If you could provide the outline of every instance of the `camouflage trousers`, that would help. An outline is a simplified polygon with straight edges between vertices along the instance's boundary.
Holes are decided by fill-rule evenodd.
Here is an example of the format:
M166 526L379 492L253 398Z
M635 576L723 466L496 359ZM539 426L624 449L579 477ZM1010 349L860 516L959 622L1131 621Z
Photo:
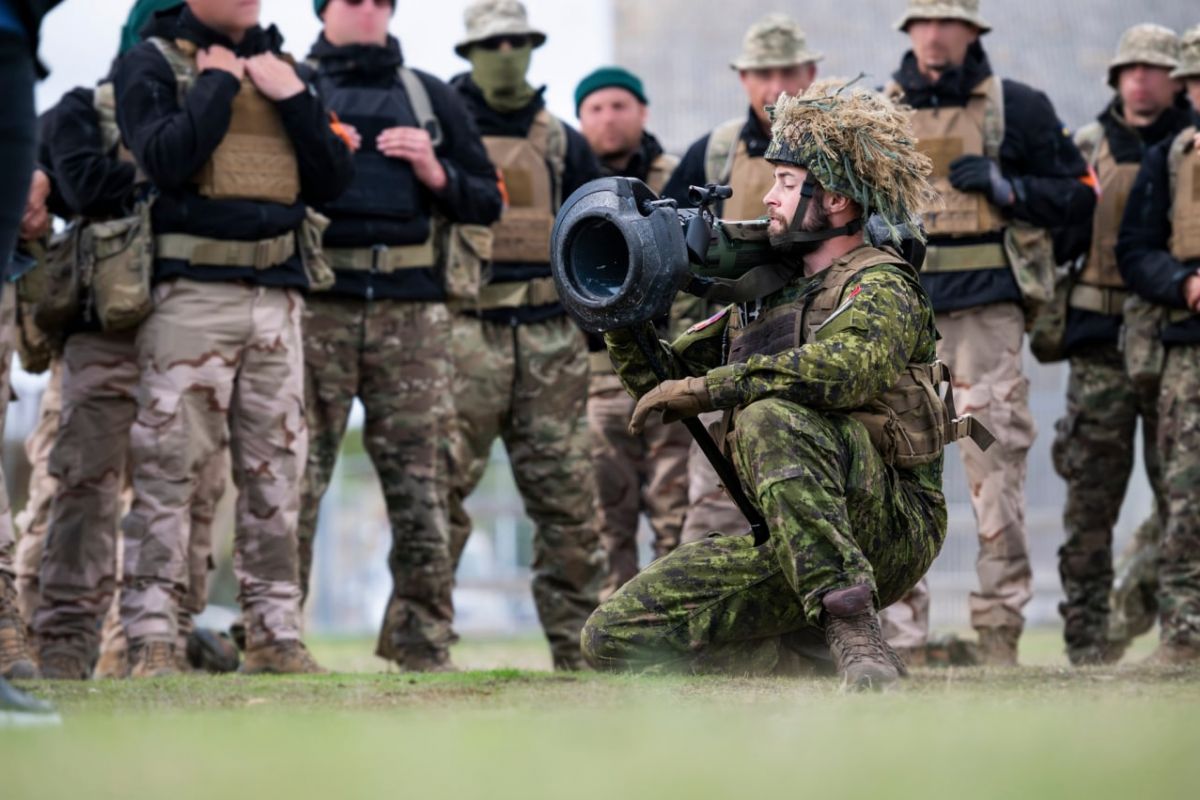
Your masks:
M969 598L970 618L973 628L1023 628L1023 609L1033 594L1026 519L1024 491L1027 455L1037 433L1029 404L1029 381L1023 373L1024 312L1015 304L1003 303L936 315L937 326L943 338L938 343L938 357L952 369L959 412L973 414L996 436L996 442L985 453L969 440L958 445L970 489L970 498L977 524L980 548L976 563L979 588Z
M928 641L930 627L929 623L930 597L927 578L922 578L914 587L896 602L884 609L880 615L883 635L888 644L894 648L908 650L923 648Z
M121 618L132 645L151 640L175 642L177 608L187 585L192 511L203 471L214 456L228 446L237 493L234 562L249 648L300 638L300 600L296 540L302 474L307 457L308 433L305 418L301 318L304 300L297 291L232 283L176 279L155 287L156 308L137 333L137 348L140 376L130 445L134 502L122 525L125 547Z
M389 563L394 581L377 647L379 656L400 662L412 651L443 651L454 642L451 563L443 452L451 405L450 316L445 304L315 296L307 304L304 321L307 403L311 443L301 505L299 533L301 587L307 596L320 502L329 485L355 396L365 407L364 446L380 478L393 534Z
M596 480L597 521L600 538L608 557L609 573L600 596L604 600L638 572L637 534L640 514L645 511L655 536L655 558L664 556L678 546L687 506L687 465L690 436L681 424L664 424L656 414L640 435L629 434L628 425L636 403L621 384L618 376L597 370L591 375L587 410Z
M722 486L719 476L696 442L690 441L687 468L688 490L688 507L680 540L685 543L699 541L715 531L738 535L749 530L749 523ZM723 421L724 411L708 412L700 416L701 422L711 430Z
M580 667L579 636L583 624L598 602L598 595L607 571L604 552L595 529L594 482L586 417L589 360L584 336L565 315L537 323L509 326L459 314L453 320L454 393L456 412L449 449L451 547L456 567L471 531L471 519L463 504L483 477L495 438L501 438L507 449L515 481L534 524L532 595L557 668Z
M1114 580L1112 542L1113 532L1134 464L1136 431L1139 416L1142 422L1146 471L1159 502L1159 511L1164 515L1161 466L1157 448L1158 392L1140 391L1126 375L1123 356L1115 345L1094 347L1071 357L1066 414L1057 424L1057 434L1052 453L1055 469L1068 485L1063 521L1067 539L1059 551L1059 571L1066 598L1059 607L1065 622L1064 636L1069 656L1080 658L1107 648L1109 624L1109 602Z
M774 399L755 402L741 411L729 440L735 464L747 492L769 523L771 539L757 548L750 536L716 536L685 545L647 567L594 612L584 629L583 649L590 664L604 670L649 669L668 671L767 674L775 671L796 637L822 627L822 597L831 590L865 583L875 591L877 607L895 602L921 578L941 548L946 531L946 510L942 492L921 488L910 474L890 469L882 461L861 424L841 414L823 414L785 400Z
M16 554L18 601L23 620L32 627L33 616L41 600L40 573L52 501L58 482L49 472L49 456L59 427L62 404L62 358L55 358L51 366L49 380L40 400L38 422L25 444L25 452L31 468L28 497L25 507L13 520L19 533Z
M16 292L12 286L0 296L0 441L2 441L8 405L11 393L10 383L12 359L15 347L16 325ZM0 595L15 594L16 567L15 562L16 541L6 480L0 463Z
M1159 565L1162 535L1162 522L1156 514L1146 519L1139 527L1117 561L1110 603L1111 612L1109 618L1108 641L1119 648L1124 648L1136 638L1150 631L1158 617Z
M99 648L98 629L116 593L118 568L118 522L128 504L125 498L129 479L130 434L138 409L137 395L140 376L135 332L77 333L67 338L61 360L61 415L48 460L47 474L57 487L52 499L39 577L41 600L34 615L33 627L43 650L59 646L77 651L87 659L94 658ZM224 447L212 454L201 468L190 513L187 578L184 611L197 614L205 608L212 547L212 524L216 506L223 494L229 465Z
M1200 345L1176 345L1168 348L1162 383L1159 410L1159 450L1162 458L1167 505L1167 512L1159 562L1159 581L1160 633L1163 641L1182 646L1200 647L1200 492L1196 491L1200 484Z

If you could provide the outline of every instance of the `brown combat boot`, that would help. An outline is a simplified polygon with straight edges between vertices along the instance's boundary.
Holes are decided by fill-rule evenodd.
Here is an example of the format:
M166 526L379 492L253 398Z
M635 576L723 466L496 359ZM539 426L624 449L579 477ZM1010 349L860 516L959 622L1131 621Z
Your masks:
M984 666L999 667L1014 667L1018 665L1018 643L1022 629L1014 627L998 627L994 628L977 628L979 638L978 653L980 664Z
M41 677L46 680L81 681L90 679L91 674L91 660L77 647L72 647L69 641L59 641L42 639L39 648L39 657Z
M1196 644L1162 641L1155 650L1143 663L1147 666L1155 666L1159 667L1200 665L1200 644Z
M130 672L130 677L137 678L150 678L174 676L179 673L174 644L170 642L155 641L131 644L130 653L132 665Z
M236 672L240 664L240 653L231 636L225 633L202 628L193 630L188 636L185 652L189 668L200 672L219 674Z
M325 674L326 670L320 667L302 642L295 639L266 645L249 647L246 651L241 669L242 674Z
M448 650L441 648L411 648L395 661L403 671L429 673L451 673L460 671L452 662Z
M825 610L825 636L839 673L843 679L843 689L848 691L881 690L897 682L905 669L898 656L884 641L877 613L873 606L872 590L868 586L860 585L828 592L822 600Z
M30 680L38 678L38 670L35 664L27 641L25 624L18 611L15 589L8 578L0 577L0 677L16 680Z

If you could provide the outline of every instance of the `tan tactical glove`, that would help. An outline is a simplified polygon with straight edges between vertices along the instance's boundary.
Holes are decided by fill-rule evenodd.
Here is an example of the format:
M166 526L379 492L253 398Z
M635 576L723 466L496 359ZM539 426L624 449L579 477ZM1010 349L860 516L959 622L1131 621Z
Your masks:
M672 422L680 419L692 417L713 409L704 377L694 377L682 380L667 380L643 396L637 403L628 428L632 434L637 435L641 433L650 414L656 411L663 411L663 422Z

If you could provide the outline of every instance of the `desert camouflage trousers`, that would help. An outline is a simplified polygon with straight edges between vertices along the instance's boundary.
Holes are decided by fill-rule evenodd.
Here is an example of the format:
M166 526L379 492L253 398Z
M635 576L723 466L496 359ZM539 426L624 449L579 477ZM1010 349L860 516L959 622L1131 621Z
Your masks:
M1126 375L1123 356L1116 345L1094 347L1071 356L1066 415L1057 424L1057 435L1052 450L1055 469L1068 485L1063 520L1067 539L1059 551L1059 571L1066 599L1059 606L1064 622L1064 637L1069 655L1075 660L1108 648L1110 597L1114 582L1112 538L1134 463L1136 431L1139 417L1142 424L1146 471L1158 502L1157 514L1166 515L1157 437L1158 431L1157 390L1140 391Z
M97 333L76 333L67 339L61 359L61 409L45 469L49 482L54 486L39 571L40 600L32 622L43 650L61 644L91 659L98 651L98 629L117 592L119 519L128 506L130 432L138 411L137 396L140 376L135 332ZM202 467L191 509L187 580L181 610L193 614L202 612L207 601L207 578L211 563L213 516L225 486L228 463L224 447L212 455Z
M599 372L591 375L587 411L597 492L596 512L599 535L608 557L609 574L600 595L603 601L638 572L637 534L640 514L645 512L654 535L654 553L656 558L664 556L677 546L688 507L687 486L688 451L691 438L682 424L664 424L656 414L640 435L630 434L628 427L636 402L623 387L616 375Z
M714 536L683 546L647 567L594 612L583 631L583 648L588 661L598 669L770 674L799 642L811 645L814 631L821 627L822 597L831 590L861 584L872 586L878 606L893 603L921 578L941 548L946 530L945 502L940 490L919 484L913 474L886 467L861 424L842 414L823 414L787 401L774 399L755 402L741 411L728 444L747 493L766 518L772 537L758 548L750 536ZM939 464L921 468L941 477Z
M1167 505L1167 511L1159 562L1159 583L1160 632L1163 641L1183 646L1200 647L1200 493L1197 489L1200 485L1200 345L1177 345L1168 347L1159 406L1159 450L1162 458Z
M534 523L532 592L539 617L549 642L556 667L568 669L580 667L579 634L585 621L598 602L598 595L608 568L594 522L594 481L586 417L588 358L585 337L566 316L514 327L458 313L453 319L454 392L456 411L449 448L451 547L456 566L471 532L471 518L463 505L484 475L496 437L503 439L526 511Z
M305 417L301 318L304 300L297 291L225 282L199 282L178 278L155 287L156 308L137 333L137 351L140 376L130 447L134 496L132 507L122 524L125 546L121 617L131 645L150 640L176 641L176 612L188 584L191 515L203 472L217 454L228 447L237 490L234 562L249 647L300 638L300 596L296 539L302 474L307 457L308 435Z
M376 651L383 658L403 662L406 654L427 655L429 650L444 651L454 642L451 563L444 452L451 411L450 315L445 304L315 296L308 301L304 317L306 377L310 449L302 499L299 530L301 587L307 597L321 499L328 489L355 396L365 408L364 445L382 484L393 536L389 564L394 581Z
M0 441L3 436L8 405L11 393L10 381L12 360L15 348L16 324L16 292L12 286L0 296ZM0 463L0 592L15 592L16 565L15 561L16 541L6 480Z
M34 614L41 601L40 574L52 500L58 484L49 471L49 456L59 427L62 404L62 359L56 357L50 366L49 379L40 399L37 424L25 443L25 452L31 468L28 496L24 509L13 519L19 535L16 552L16 563L18 602L22 617L28 626L32 626Z

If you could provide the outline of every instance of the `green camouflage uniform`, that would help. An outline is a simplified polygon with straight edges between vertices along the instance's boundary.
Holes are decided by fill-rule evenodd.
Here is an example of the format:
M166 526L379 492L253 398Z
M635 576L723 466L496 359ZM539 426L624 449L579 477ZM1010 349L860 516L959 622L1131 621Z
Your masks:
M596 668L767 673L776 670L789 648L821 625L822 597L833 590L864 584L874 589L877 609L896 601L924 575L943 543L947 521L942 486L942 458L908 471L887 466L871 442L865 427L847 414L888 390L909 363L935 360L935 331L929 302L898 267L870 267L845 286L846 309L810 343L769 356L753 355L744 363L724 365L729 314L695 327L663 351L673 378L703 375L714 406L738 410L736 426L725 442L749 497L760 508L772 532L769 542L756 548L749 536L718 536L682 546L635 577L592 615L582 634L585 655ZM607 337L612 357L627 388L639 397L658 383L631 336L622 332ZM762 301L765 309L793 302L821 287L825 273L809 279L799 278Z

